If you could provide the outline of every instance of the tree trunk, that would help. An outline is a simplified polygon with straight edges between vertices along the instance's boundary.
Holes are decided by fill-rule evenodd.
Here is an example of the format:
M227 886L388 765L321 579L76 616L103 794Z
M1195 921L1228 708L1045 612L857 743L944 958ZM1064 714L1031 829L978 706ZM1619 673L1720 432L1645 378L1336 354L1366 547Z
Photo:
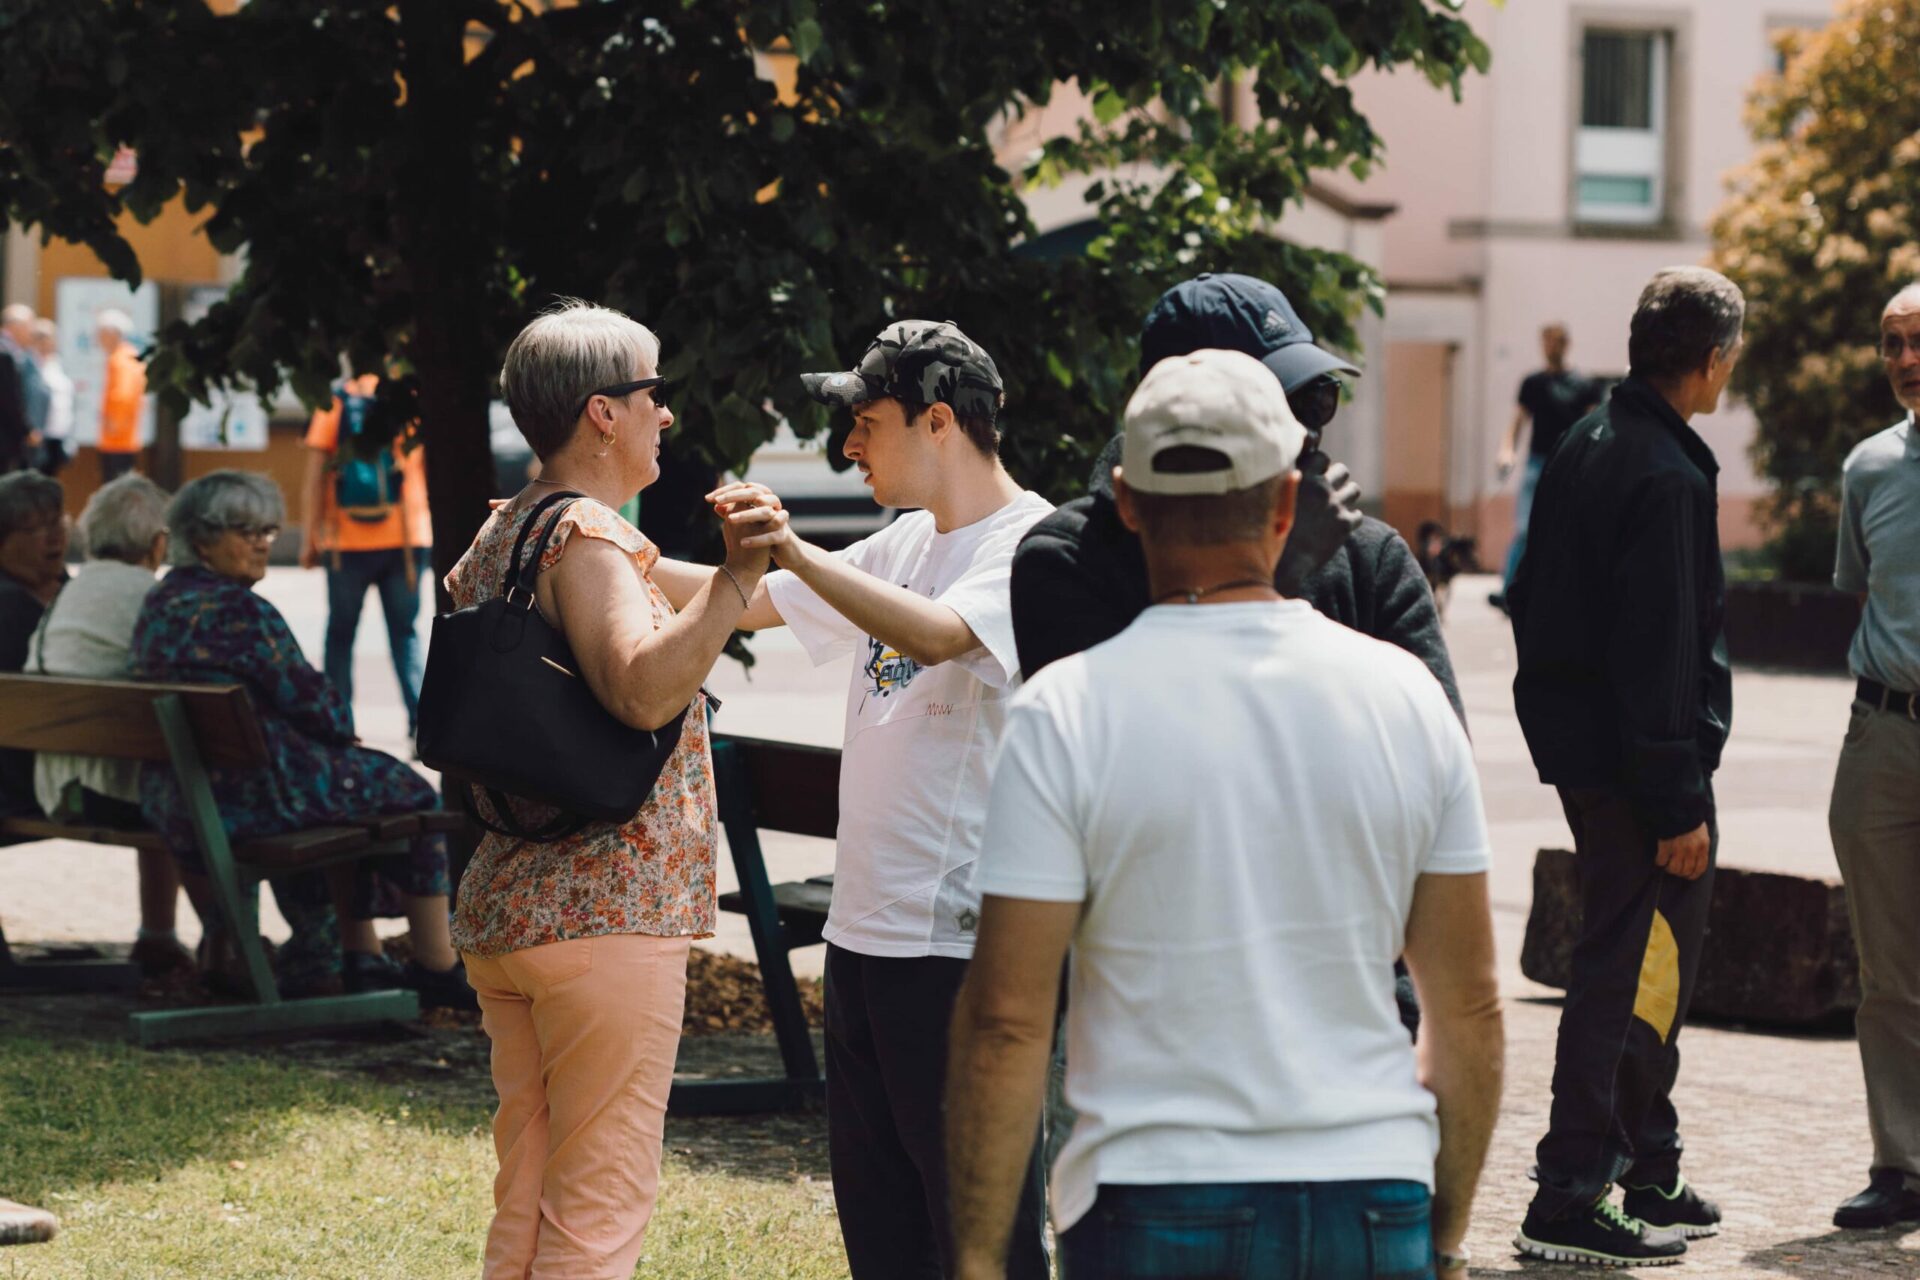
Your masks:
M464 100L460 76L465 58L465 19L441 0L402 0L397 4L403 39L401 66L406 95L402 112L410 159L398 182L395 239L410 274L415 341L409 354L419 381L419 401L433 529L436 597L442 610L450 606L440 581L468 547L487 514L495 485L487 419L492 360L480 321L486 262L476 224L469 125L478 109Z

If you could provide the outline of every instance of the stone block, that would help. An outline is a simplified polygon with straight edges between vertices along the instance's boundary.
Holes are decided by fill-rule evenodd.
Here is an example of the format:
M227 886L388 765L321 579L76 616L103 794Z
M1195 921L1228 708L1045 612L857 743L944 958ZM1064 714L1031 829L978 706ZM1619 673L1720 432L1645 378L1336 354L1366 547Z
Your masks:
M1838 881L1720 867L1716 870L1709 924L1690 1017L1788 1025L1824 1024L1842 1020L1859 1006L1858 956L1851 933L1844 888ZM1540 849L1533 870L1533 896L1521 958L1522 973L1542 985L1565 989L1581 915L1575 855L1567 850Z

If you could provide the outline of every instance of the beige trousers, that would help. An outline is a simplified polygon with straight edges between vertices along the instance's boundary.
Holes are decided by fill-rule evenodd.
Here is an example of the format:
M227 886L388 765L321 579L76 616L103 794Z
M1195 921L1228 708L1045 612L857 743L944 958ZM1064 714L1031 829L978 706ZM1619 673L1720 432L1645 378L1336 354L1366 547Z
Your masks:
M1864 1069L1875 1167L1903 1170L1910 1186L1920 1187L1920 724L1899 711L1880 711L1856 699L1835 779L1828 821L1837 859L1846 885L1851 921L1860 959L1862 1003L1856 1017L1857 1037Z
M483 1274L486 1280L629 1280L657 1197L665 1112L683 1016L689 938L611 935L549 944L491 957L464 955L467 975L478 995L491 1048L492 1075L500 1101L493 1128L499 1169L494 1188L496 1212L488 1234Z

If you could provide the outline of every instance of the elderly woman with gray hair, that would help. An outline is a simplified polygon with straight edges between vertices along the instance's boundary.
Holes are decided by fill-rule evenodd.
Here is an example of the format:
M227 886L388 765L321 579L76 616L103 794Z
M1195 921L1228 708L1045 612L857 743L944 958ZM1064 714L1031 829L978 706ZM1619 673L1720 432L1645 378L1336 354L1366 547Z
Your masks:
M105 485L90 498L79 519L79 532L89 563L48 605L30 641L24 670L35 674L124 679L130 672L129 649L135 622L168 548L165 514L168 495L145 476L127 475ZM139 803L139 762L42 752L34 761L34 791L41 810L58 820L136 827L145 826ZM164 850L140 850L138 857L140 923L131 958L149 978L192 967L193 959L179 941L175 929L181 874L173 856ZM205 903L203 893L194 893L196 907Z
M402 761L357 744L350 708L305 657L281 613L252 589L266 574L268 553L285 511L274 482L260 475L224 469L183 486L168 510L173 569L148 596L134 628L133 669L141 678L193 682L239 682L251 693L273 763L261 768L212 768L212 788L230 834L241 837L270 835L377 813L414 811L436 806L434 789ZM354 867L332 869L318 895L312 877L289 877L274 890L297 935L280 957L282 983L298 991L365 990L402 985L417 989L426 1005L471 1005L472 998L449 940L447 861L443 836L418 836L409 855L369 860L374 876L357 875ZM142 774L141 803L148 821L167 836L176 853L191 862L193 845L185 801L170 772L151 768ZM370 917L395 913L392 897L404 898L414 958L403 971L383 957ZM341 930L337 948L324 934L324 899L329 890Z

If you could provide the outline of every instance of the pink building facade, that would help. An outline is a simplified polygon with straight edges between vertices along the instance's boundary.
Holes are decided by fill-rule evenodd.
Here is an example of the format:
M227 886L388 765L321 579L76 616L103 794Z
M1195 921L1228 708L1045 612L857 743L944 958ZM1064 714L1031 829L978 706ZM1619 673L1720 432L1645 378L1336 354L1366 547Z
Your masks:
M1457 106L1413 74L1370 74L1356 85L1356 98L1386 142L1386 163L1363 184L1330 182L1353 200L1396 207L1382 225L1380 266L1389 287L1380 365L1368 373L1385 385L1377 495L1382 514L1407 532L1428 517L1478 537L1483 563L1497 567L1511 533L1516 477L1500 482L1495 465L1522 377L1541 365L1538 334L1545 323L1564 323L1572 338L1571 363L1583 372L1617 378L1626 371L1627 325L1640 287L1661 266L1705 260L1709 221L1724 195L1724 177L1750 154L1742 113L1755 79L1778 69L1773 39L1783 28L1818 28L1830 17L1825 0L1523 0L1497 7L1486 0L1467 0L1465 14L1493 52L1490 72L1470 79ZM1765 491L1748 460L1756 423L1747 408L1732 400L1695 424L1721 461L1721 534L1727 549L1755 547L1763 538L1755 506Z

